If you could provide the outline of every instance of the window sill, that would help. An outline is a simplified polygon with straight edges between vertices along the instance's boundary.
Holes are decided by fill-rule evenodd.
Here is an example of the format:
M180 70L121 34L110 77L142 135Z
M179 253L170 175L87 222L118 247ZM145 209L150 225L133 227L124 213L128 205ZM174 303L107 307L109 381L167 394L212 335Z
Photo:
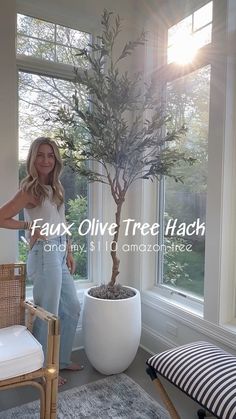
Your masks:
M96 286L97 284L89 282L85 280L83 281L75 281L75 284L78 297L81 303L83 299L84 290L88 289L93 286ZM33 301L33 287L32 285L26 287L26 299L32 301Z
M223 326L224 329L229 331L230 332L235 334L236 336L236 319L233 319L235 320L231 320L233 321L229 323L225 323Z
M144 298L148 298L152 304L158 304L158 307L162 308L167 307L175 313L177 309L182 317L184 314L196 316L203 319L203 305L202 301L195 299L190 298L192 297L186 297L183 293L162 287L155 287L150 290L145 290L142 294Z
M192 307L186 305L175 296L168 298L159 292L159 288L156 287L152 289L143 291L141 294L141 298L142 304L161 312L178 322L196 331L196 336L202 333L203 337L199 339L212 340L219 343L228 347L236 351L236 346L235 340L236 332L236 321L229 324L222 325L222 326L211 323L203 317L203 304L201 309L192 303Z

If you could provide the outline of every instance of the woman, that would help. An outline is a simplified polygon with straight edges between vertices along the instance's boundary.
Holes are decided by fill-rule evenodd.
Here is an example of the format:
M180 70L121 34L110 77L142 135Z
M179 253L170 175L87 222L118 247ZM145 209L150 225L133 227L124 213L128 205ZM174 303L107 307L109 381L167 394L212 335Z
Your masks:
M12 199L0 208L0 227L12 229L23 229L27 230L30 247L27 262L27 276L33 283L33 295L35 304L60 317L61 331L60 356L59 361L61 370L65 369L76 371L83 369L83 366L71 363L70 359L73 342L80 311L80 308L72 275L76 269L69 242L66 244L65 231L65 219L64 192L59 178L62 167L62 163L58 148L54 141L46 137L40 137L33 142L29 150L27 161L27 175L21 183L20 189ZM45 350L46 342L46 327L39 318L35 320L33 333ZM24 208L25 221L20 221L13 218ZM59 376L59 386L67 381ZM47 230L47 237L45 233L45 226L50 226Z

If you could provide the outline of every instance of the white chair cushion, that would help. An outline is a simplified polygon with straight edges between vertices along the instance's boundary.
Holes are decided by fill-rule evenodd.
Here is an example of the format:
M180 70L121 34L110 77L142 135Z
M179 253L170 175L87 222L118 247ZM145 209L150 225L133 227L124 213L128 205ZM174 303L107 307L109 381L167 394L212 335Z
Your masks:
M0 380L11 378L35 371L43 367L44 356L41 344L38 342L25 326L17 325L12 326L0 329Z

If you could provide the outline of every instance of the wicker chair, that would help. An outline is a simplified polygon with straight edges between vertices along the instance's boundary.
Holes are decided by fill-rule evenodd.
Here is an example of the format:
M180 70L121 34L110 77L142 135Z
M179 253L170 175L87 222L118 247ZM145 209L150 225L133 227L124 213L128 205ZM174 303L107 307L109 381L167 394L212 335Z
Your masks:
M6 264L0 266L0 338L13 329L15 325L22 325L27 327L27 329L21 326L16 326L16 328L22 328L28 336L27 339L32 340L32 344L37 344L42 352L41 347L31 333L32 331L33 320L35 316L46 322L47 326L48 336L47 354L45 361L45 366L43 366L43 354L40 366L33 364L29 372L19 375L19 370L16 377L4 378L0 380L0 390L29 385L36 387L40 392L40 419L56 419L58 384L59 354L59 342L60 338L59 331L59 321L57 317L36 306L29 302L25 302L25 287L26 269L24 264ZM6 352L0 344L0 355L5 356L3 366L8 365L6 361ZM17 365L21 364L20 359L17 359ZM0 371L3 370L0 360ZM15 352L18 350L16 346Z

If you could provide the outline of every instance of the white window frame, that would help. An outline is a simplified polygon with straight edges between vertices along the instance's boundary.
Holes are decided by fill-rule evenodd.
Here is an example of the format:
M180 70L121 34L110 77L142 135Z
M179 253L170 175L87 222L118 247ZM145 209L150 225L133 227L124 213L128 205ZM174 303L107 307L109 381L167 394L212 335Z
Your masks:
M194 71L209 65L212 67L212 62L209 58L211 55L212 43L206 45L199 49L196 63L184 66L178 65L172 62L168 64L167 62L168 46L168 28L165 28L165 55L158 58L165 62L165 70L161 76L162 80L165 85L169 82L171 82L184 76L190 74ZM203 302L204 298L188 294L187 292L178 289L174 290L173 288L158 281L159 275L162 279L163 271L163 265L164 261L160 254L157 256L156 275L157 281L156 286L159 293L165 298L169 298L169 300L181 305L188 310L193 310L198 312L200 316L203 316ZM161 181L158 190L158 201L157 208L158 210L157 217L163 229L163 219L162 219L164 200L164 181ZM210 1L206 0L203 4L193 8L193 9L187 16L183 16L183 18L191 15L205 4L206 4ZM209 89L211 91L212 84ZM163 238L159 237L161 241ZM213 32L212 37L213 39ZM210 121L210 114L209 119Z
M184 299L186 306L196 305L199 307L199 311L202 312L202 308L204 297L203 297L189 293L183 289L184 290L179 289L177 285L175 289L172 285L172 287L167 284L163 283L163 276L164 258L163 254L159 252L157 256L156 264L157 263L156 269L157 273L156 278L157 278L156 283L157 287L162 290L163 294L171 296L175 295L179 297ZM211 63L207 61L208 52L211 48L211 44L206 45L208 46L202 48L199 52L201 54L202 52L202 59L198 59L198 65L192 66L190 70L184 68L186 67L176 66L176 71L173 63L167 64L167 72L170 67L174 68L174 70L170 69L170 77L166 76L165 85L169 82L174 81L178 79L183 76L182 72L184 72L184 75L188 75L197 70L205 67L209 65L211 66ZM164 211L165 189L165 180L163 179L159 182L158 191L157 218L160 225L159 244L163 244L164 240L164 222L163 215ZM160 279L158 282L158 277ZM205 49L205 51L201 50Z
M193 13L191 13L183 18L183 19L191 17L191 35L193 36L200 31L210 26L211 24L211 30L212 28L212 20L209 21L209 22L194 30L194 16L194 12L200 10L205 4L202 5L197 7L197 9L193 11ZM174 62L168 60L168 56L169 48L174 44L169 44L168 39L167 41L167 63L170 64ZM210 0L205 3L210 3ZM182 18L181 20L176 23L178 23L182 21ZM172 28L175 25L171 25ZM208 45L207 43L204 45Z
M16 60L17 72L23 71L47 77L55 77L67 81L73 81L74 75L73 65L66 64L40 59L35 57L18 54L16 54ZM96 285L99 278L102 278L102 256L100 252L90 252L88 249L88 279L75 281L77 291ZM101 218L103 212L102 185L97 183L97 184L88 185L88 193L89 211L88 218L99 217ZM17 10L16 17L18 13L35 18L42 19L41 17L31 13L30 14L25 11ZM32 298L32 286L27 286L27 298ZM82 29L71 25L71 29L82 30ZM94 39L95 34L90 32L92 36L92 39ZM56 22L52 22L50 18L48 21L56 24ZM88 242L90 239L88 236ZM46 18L43 20L47 21Z
M53 41L42 38L22 32L17 30L17 38L19 34L19 36L30 40L41 41L45 43L46 44L50 44L53 50L53 59L49 59L46 61L63 64L63 62L57 60L57 46L61 46L64 47L69 50L71 49L75 51L79 52L79 48L73 45L69 46L68 45L61 42L57 41L57 36L58 26L62 28L66 28L74 30L74 28L73 28L53 22L49 21L45 21L45 19L39 19L41 21L54 25L53 31L54 33L54 37ZM34 19L38 19L33 16L31 16L23 14L22 16L27 16ZM34 55L29 55L25 54L24 56L34 57L32 56ZM87 34L88 35L92 35L89 33L84 31L82 32ZM18 13L16 13L20 15L22 14Z
M153 286L153 279L157 274L154 256L144 255L141 261L141 277L143 302L154 308L167 312L174 317L178 313L179 318L184 322L194 324L198 323L212 331L212 335L220 339L223 329L230 340L236 332L236 300L235 296L236 278L235 253L236 249L235 234L236 190L234 183L236 169L235 156L235 140L236 124L234 116L236 108L235 104L236 66L235 56L228 51L227 37L233 33L235 38L235 20L236 11L233 3L225 0L214 0L213 11L212 43L203 47L198 55L199 67L210 64L211 68L210 104L209 117L209 149L207 202L206 223L205 259L205 279L204 304L199 301L187 298L179 293L174 294L172 291L159 286ZM159 49L161 56L150 58L147 53L147 67L149 72L154 66L155 58L158 58L161 75L165 75L166 81L170 81L173 76L173 64L168 64L169 72L162 69L164 48ZM182 15L178 14L178 20L170 23L170 27L209 1L198 2L194 0L188 2L189 9L183 11ZM164 25L163 13L159 13L162 19L159 23L159 32L156 36L157 45L165 43L167 46L167 29ZM158 207L149 208L144 203L142 207L142 220L153 219ZM153 202L153 188L142 186L143 202ZM184 71L180 68L179 76L184 76ZM175 73L175 79L179 74ZM214 325L214 330L210 325Z

